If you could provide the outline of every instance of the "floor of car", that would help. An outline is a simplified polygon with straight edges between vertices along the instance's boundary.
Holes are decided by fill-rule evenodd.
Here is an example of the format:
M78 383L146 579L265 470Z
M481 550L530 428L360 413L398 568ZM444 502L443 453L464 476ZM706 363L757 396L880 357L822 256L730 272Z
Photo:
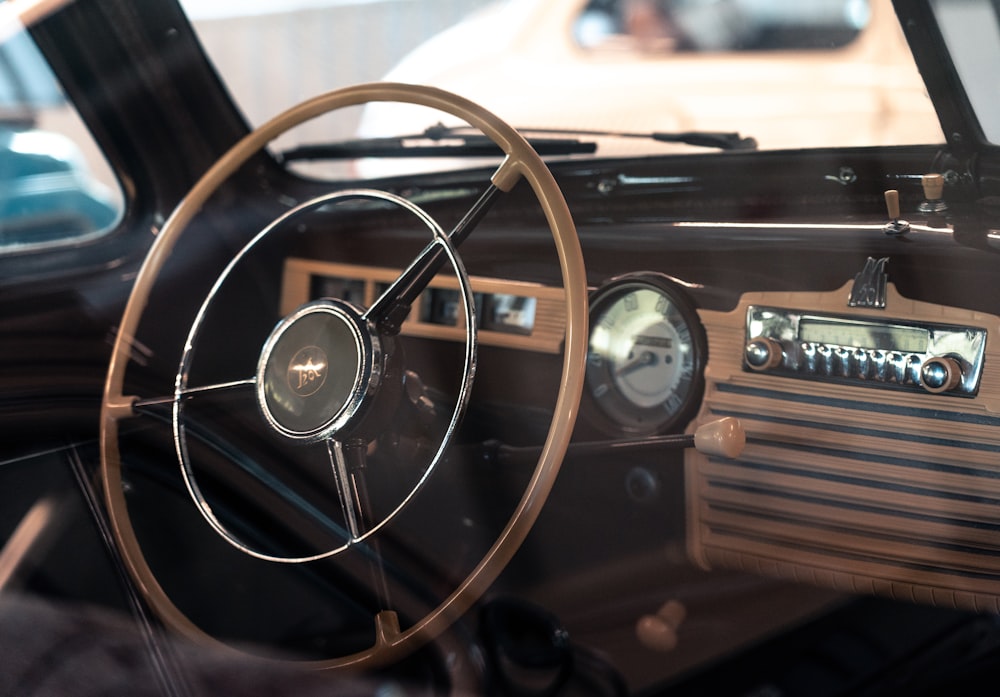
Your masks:
M531 600L558 616L573 644L617 669L630 693L642 692L677 679L704 665L714 665L774 636L833 612L850 601L849 596L823 588L785 582L740 572L705 571L692 566L679 545L659 549L645 556L622 559L533 590ZM640 640L636 627L642 616L654 614L668 602L681 604L685 616L677 629L677 645L670 651L655 650Z
M994 617L946 609L912 605L883 598L860 597L800 627L680 679L643 692L643 697L685 697L699 695L846 697L873 697L877 695L901 695L918 696L995 694L996 677L1000 674L1000 626Z

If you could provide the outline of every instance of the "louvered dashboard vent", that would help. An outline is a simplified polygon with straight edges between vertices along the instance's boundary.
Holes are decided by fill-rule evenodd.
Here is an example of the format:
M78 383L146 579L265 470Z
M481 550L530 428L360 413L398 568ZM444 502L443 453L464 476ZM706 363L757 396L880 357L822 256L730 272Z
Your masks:
M733 313L701 312L709 343L705 402L694 426L727 415L742 420L748 443L739 459L711 458L689 450L686 467L689 554L701 566L734 568L861 593L876 593L918 602L997 612L1000 608L1000 354L1000 318L908 300L889 287L885 309L847 308L849 286L832 293L775 293L746 295ZM882 326L967 328L970 345L979 342L978 367L953 353L941 364L962 369L945 389L934 395L923 385L892 371L893 359L907 365L907 347L850 347L836 363L837 346L787 335L772 361L761 352L754 370L746 363L747 346L756 338L749 329L755 308L777 308L789 316L832 317L863 327ZM818 347L828 362L818 368L809 358ZM971 390L963 378L973 369L982 370ZM859 334L852 329L842 336L844 343Z

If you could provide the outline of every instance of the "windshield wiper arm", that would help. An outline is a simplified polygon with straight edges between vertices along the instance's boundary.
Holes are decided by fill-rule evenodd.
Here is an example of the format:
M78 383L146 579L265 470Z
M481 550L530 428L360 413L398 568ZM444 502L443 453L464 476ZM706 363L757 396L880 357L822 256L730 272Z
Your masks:
M417 157L500 157L504 154L500 147L487 137L480 134L459 135L453 134L437 137L430 134L433 128L420 135L349 140L335 143L302 145L282 152L283 161L326 160L352 159L366 157L412 158ZM597 149L596 143L562 137L529 139L530 144L541 155L593 154Z
M302 145L282 152L280 157L287 161L354 159L364 157L420 158L433 157L489 157L502 156L503 152L492 140L466 126L448 126L438 123L414 135L347 140L342 142ZM741 136L738 132L710 131L658 132L640 133L603 130L537 128L518 128L521 133L560 136L549 138L528 138L529 142L540 155L594 154L597 150L597 143L570 138L565 136L630 138L682 144L725 150L750 150L758 148L755 138Z
M756 138L741 136L738 132L718 131L704 131L654 132L643 133L602 130L541 128L527 128L519 127L519 131L523 133L560 134L593 137L608 137L640 139L682 144L725 150L752 150L758 148Z

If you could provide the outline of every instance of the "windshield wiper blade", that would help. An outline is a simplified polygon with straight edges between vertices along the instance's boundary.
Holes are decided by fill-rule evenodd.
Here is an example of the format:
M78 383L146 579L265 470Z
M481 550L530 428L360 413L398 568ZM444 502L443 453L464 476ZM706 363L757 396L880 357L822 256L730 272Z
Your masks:
M648 135L653 140L678 143L725 150L756 150L758 145L756 139L748 136L744 137L737 132L688 131L675 133L663 132L654 132Z
M461 135L451 134L441 137L435 137L426 133L413 136L386 137L351 140L334 143L302 145L282 152L281 156L284 161L328 160L353 159L367 157L413 158L442 157L498 157L504 154L500 147L487 137L480 134ZM597 143L562 137L529 139L530 143L539 155L593 154L597 149Z
M281 156L284 161L328 160L351 159L366 157L414 158L441 157L494 157L503 155L502 150L490 139L466 126L446 126L440 123L429 127L419 134L402 136L367 138L330 143L301 145L282 152ZM597 143L566 137L573 136L626 138L650 140L724 150L750 150L758 148L756 140L751 137L744 137L736 132L705 131L663 132L638 133L604 130L533 128L518 128L522 134L540 134L560 137L542 138L528 137L529 142L539 155L594 154L597 150Z
M652 132L644 133L603 130L541 128L518 128L521 133L529 133L576 135L591 137L607 137L640 139L682 144L725 150L755 150L758 144L755 138L742 136L738 132L718 131L706 131Z

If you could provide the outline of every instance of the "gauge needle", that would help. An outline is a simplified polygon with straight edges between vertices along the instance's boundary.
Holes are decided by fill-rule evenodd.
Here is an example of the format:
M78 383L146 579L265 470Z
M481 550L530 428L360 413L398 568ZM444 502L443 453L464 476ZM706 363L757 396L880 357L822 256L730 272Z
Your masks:
M616 377L622 377L644 367L654 365L657 361L657 357L654 352L647 350L641 353L637 358L621 367L615 373Z

